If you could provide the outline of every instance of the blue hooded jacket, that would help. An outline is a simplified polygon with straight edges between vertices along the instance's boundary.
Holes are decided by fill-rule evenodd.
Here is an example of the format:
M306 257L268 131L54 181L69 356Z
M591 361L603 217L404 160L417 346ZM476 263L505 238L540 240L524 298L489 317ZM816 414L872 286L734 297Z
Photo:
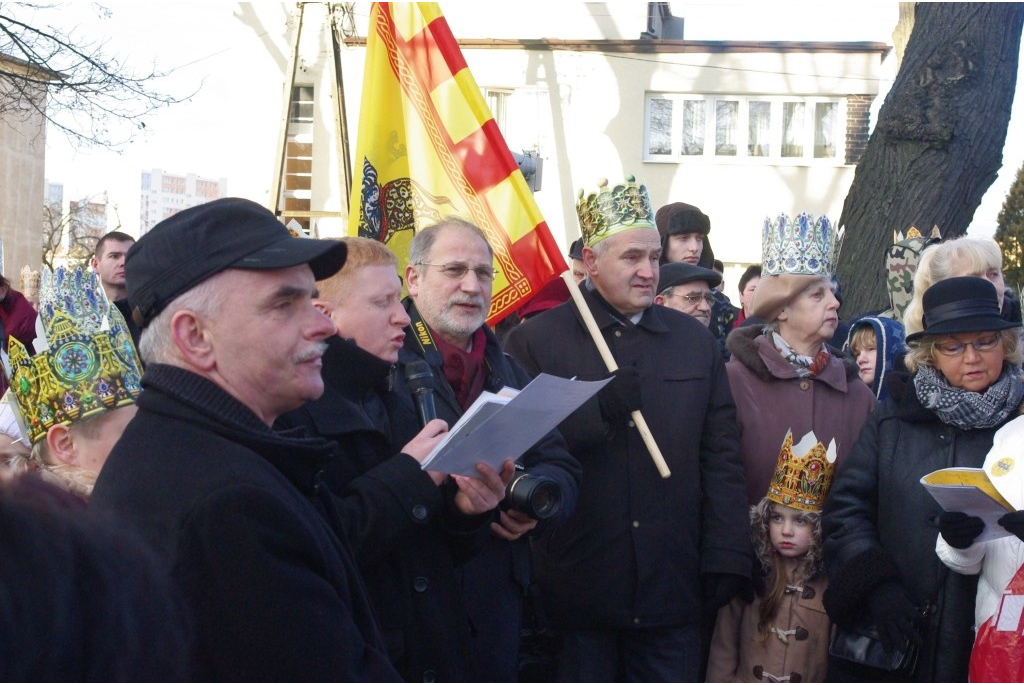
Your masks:
M852 338L858 329L865 326L871 326L874 331L876 340L875 377L870 386L871 391L880 402L889 396L884 383L884 378L894 367L898 360L902 358L906 351L905 336L905 330L903 324L893 319L877 316L864 316L851 321L843 351L852 354L851 345Z

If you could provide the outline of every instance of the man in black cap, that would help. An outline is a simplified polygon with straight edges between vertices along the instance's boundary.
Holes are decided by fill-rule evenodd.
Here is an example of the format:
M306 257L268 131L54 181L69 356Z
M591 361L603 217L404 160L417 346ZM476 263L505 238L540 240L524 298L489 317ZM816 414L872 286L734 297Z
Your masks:
M578 285L584 281L586 276L586 270L584 265L582 252L583 248L583 238L579 238L571 244L568 255L571 261L571 269L574 279Z
M684 262L664 264L660 269L659 292L654 299L655 303L677 310L694 317L706 327L709 326L712 306L714 299L712 291L721 281L721 276L715 271Z
M312 306L315 280L338 272L347 257L345 243L293 238L271 212L248 200L228 198L191 208L162 221L132 247L126 259L127 286L134 319L142 329L140 355L147 361L137 413L112 451L94 491L91 506L136 529L167 565L190 613L195 647L189 681L374 681L399 679L388 659L362 583L335 516L333 496L318 476L332 450L332 442L270 429L277 416L319 396L324 391L320 371L325 339L336 331L332 321Z

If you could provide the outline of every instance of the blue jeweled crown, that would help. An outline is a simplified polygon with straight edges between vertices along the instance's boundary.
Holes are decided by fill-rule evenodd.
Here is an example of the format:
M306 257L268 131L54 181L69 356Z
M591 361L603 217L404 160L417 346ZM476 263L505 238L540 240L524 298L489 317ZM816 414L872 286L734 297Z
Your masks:
M44 438L48 429L55 424L68 425L102 411L134 403L141 389L142 366L124 320L117 308L110 305L95 273L78 269L70 270L60 267L53 274L44 269L40 293L39 315L45 332L46 343L37 342L37 347L48 346L31 356L23 345L13 338L9 339L10 385L23 433L33 444Z
M587 195L582 188L578 194L579 199L576 207L583 239L585 244L590 246L618 232L635 228L656 228L651 204L646 187L637 183L634 176L628 174L623 182L609 189L607 179L599 179L598 190Z
M801 213L791 220L787 214L780 214L774 221L769 217L765 217L763 229L763 252L762 263L763 275L798 274L827 276L834 272L841 243L842 231L837 232L827 216L822 215L817 218L807 213Z

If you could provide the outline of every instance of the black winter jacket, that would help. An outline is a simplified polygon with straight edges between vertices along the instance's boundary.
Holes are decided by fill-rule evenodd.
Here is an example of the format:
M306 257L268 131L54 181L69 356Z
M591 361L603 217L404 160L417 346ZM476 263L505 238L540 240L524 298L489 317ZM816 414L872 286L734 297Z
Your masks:
M143 378L137 413L112 451L96 483L90 505L135 528L167 565L191 612L195 628L195 653L189 679L196 681L395 681L400 678L389 662L360 574L344 541L331 494L320 475L334 447L328 441L273 432L246 407L209 380L174 366L150 363Z
M823 510L824 557L830 586L825 595L825 606L832 620L844 626L867 614L867 599L878 584L889 579L898 580L912 602L929 612L922 629L924 643L913 679L919 682L966 682L968 663L974 639L973 624L977 577L950 572L936 556L937 517L943 510L919 482L924 475L945 467L981 467L998 427L966 431L941 422L937 416L920 404L911 377L904 373L893 373L887 383L891 398L881 403L864 424L860 437L838 471ZM838 661L829 666L850 675L859 675Z
M489 535L482 550L459 569L464 601L472 621L473 641L470 680L491 681L513 681L517 679L523 594L532 581L526 537L512 543ZM438 416L452 427L463 413L442 370L443 356L430 342L429 334L420 342L426 330L411 298L404 303L412 321L399 357L398 370L394 375L394 391L388 394L388 411L391 422L393 444L403 445L420 430L420 423L404 372L405 366L414 360L426 360L432 368L434 397ZM567 451L565 442L558 432L552 431L520 458L519 462L530 473L549 477L558 482L562 495L562 507L556 516L540 522L535 530L535 536L562 524L575 510L582 470L578 461ZM484 390L495 392L504 387L523 388L532 378L503 352L493 332L485 325L486 345L484 359L487 371Z
M636 366L642 383L642 413L670 469L671 477L662 479L631 419L614 426L603 420L597 397L588 401L558 426L573 453L584 466L585 474L577 513L562 527L542 536L534 546L539 582L550 616L561 627L575 630L669 627L695 624L701 619L701 573L726 573L749 577L752 565L745 486L735 408L721 355L712 334L692 317L657 305L649 307L636 325L623 321L594 290L584 292L595 318L619 366ZM509 332L507 349L528 371L591 381L608 376L607 370L574 304L569 301L531 319Z
M337 442L335 455L324 469L325 481L338 496L337 507L365 580L392 660L404 680L422 682L456 682L468 679L470 625L454 568L478 551L489 533L490 516L466 517L453 508L454 485L438 487L414 459L391 446L390 426L384 401L392 382L392 365L359 348L351 341L332 336L323 358L324 393L321 398L279 418L277 427L305 426L314 434Z

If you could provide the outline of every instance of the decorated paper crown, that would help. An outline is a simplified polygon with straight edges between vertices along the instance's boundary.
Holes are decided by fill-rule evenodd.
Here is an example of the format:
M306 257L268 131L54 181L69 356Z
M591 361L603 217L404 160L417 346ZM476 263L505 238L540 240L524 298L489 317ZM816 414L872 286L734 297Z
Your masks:
M835 441L833 439L827 448L814 436L813 431L806 434L797 445L793 445L792 429L789 429L784 439L766 497L771 501L805 511L820 511L831 484L834 474L836 455Z
M823 276L831 275L834 271L842 238L842 231L837 232L827 217L822 215L816 219L811 214L801 213L791 220L787 214L780 214L774 221L769 217L765 218L763 228L763 275L797 274Z
M635 228L655 228L654 215L646 187L637 183L634 176L627 175L625 181L611 188L608 187L608 180L603 178L598 181L598 190L587 195L581 188L576 207L584 243L589 246L619 232Z
M132 404L139 393L142 367L123 318L117 308L110 306L95 274L81 269L69 270L60 267L53 273L43 270L39 310L46 339L45 343L37 341L37 354L31 357L24 346L12 337L9 341L10 368L8 375L23 433L34 444L46 436L47 429L56 424L68 425L106 410Z

